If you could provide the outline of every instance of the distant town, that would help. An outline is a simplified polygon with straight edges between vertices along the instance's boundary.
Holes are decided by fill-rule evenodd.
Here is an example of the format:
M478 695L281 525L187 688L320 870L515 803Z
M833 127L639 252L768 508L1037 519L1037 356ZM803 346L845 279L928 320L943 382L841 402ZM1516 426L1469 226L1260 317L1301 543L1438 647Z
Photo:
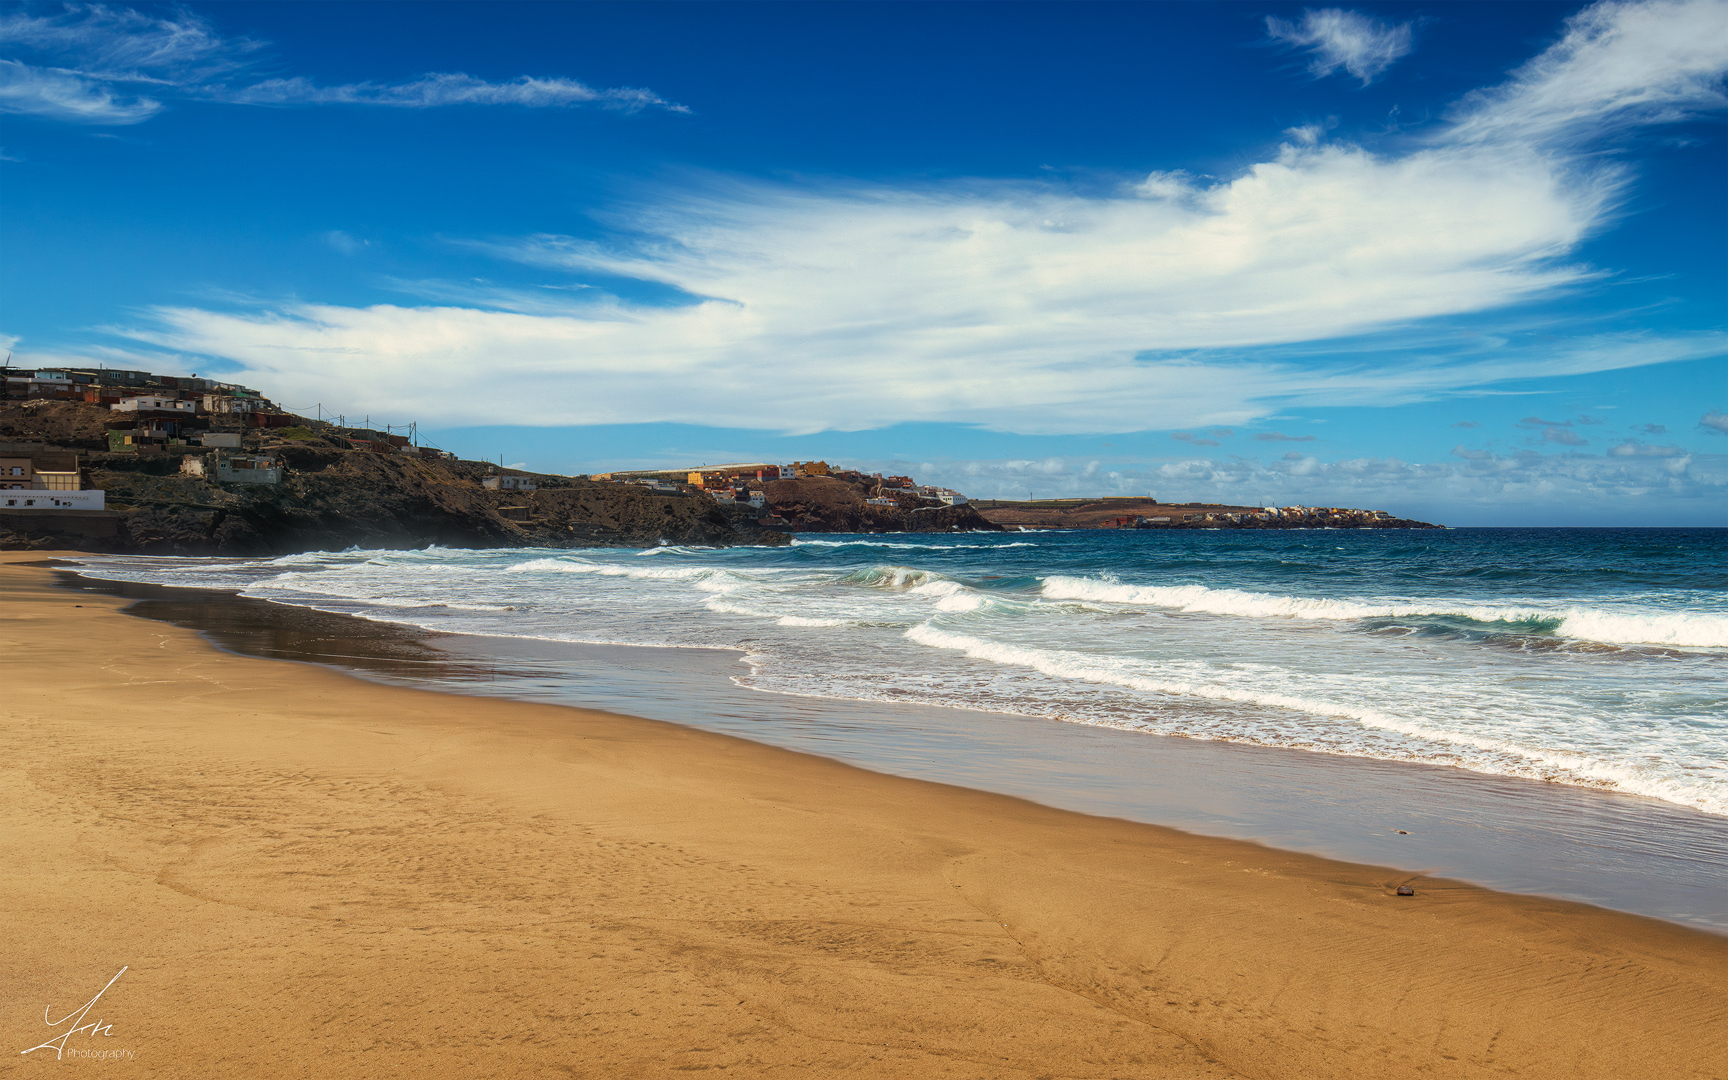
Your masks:
M256 389L216 379L103 368L7 368L0 435L0 545L41 544L82 517L84 539L113 538L114 545L225 550L217 534L237 531L229 515L250 516L249 544L271 548L271 534L314 512L329 520L338 504L347 526L377 542L414 542L414 537L460 535L469 543L634 543L671 529L716 543L783 543L786 532L892 532L1056 529L1435 528L1382 511L1297 505L1278 507L1159 503L1151 497L1078 500L982 500L905 475L864 472L821 461L741 462L563 476L458 459L454 453L419 443L415 424L377 428L320 409L313 418L289 413ZM199 541L187 514L205 510L207 540ZM624 499L603 499L612 509L600 515L594 498L610 489ZM639 499L669 499L657 518ZM419 463L418 470L383 465L385 461ZM348 478L340 492L325 489L339 476ZM420 508L411 512L392 506L403 499ZM369 496L377 504L370 520L364 507ZM463 524L435 523L454 514Z

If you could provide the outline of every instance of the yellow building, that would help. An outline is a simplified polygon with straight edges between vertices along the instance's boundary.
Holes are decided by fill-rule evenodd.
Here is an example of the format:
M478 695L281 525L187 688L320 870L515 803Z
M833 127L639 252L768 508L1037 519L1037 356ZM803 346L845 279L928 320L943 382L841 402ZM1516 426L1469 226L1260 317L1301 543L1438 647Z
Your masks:
M810 462L794 462L793 465L798 475L803 476L830 476L830 466L824 461L812 461Z

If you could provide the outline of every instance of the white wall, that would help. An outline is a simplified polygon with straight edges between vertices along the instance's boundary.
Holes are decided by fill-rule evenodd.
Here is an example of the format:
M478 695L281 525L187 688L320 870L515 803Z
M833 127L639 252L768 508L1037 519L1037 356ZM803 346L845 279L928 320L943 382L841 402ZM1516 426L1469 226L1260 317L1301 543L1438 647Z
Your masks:
M86 510L105 510L105 491L88 489L79 491L16 491L0 493L0 509L22 509L45 510L65 509Z

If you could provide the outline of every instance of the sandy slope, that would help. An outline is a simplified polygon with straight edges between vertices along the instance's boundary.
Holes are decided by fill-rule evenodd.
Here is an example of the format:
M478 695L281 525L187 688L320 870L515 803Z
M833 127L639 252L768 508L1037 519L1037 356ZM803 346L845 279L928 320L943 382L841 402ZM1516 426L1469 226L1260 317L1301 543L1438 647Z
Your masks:
M664 1077L724 1068L726 1075L808 1077L1720 1077L1728 1075L1728 939L1632 916L1421 879L1414 899L1392 895L1403 874L1044 808L1012 799L891 777L717 735L608 714L373 686L317 667L219 655L191 633L117 613L118 602L56 589L41 569L0 566L0 646L6 658L0 789L4 802L0 1030L16 1076L58 1075L80 1061L16 1052L65 1031L47 1026L129 967L91 1012L111 1033L73 1035L66 1048L131 1052L100 1067L113 1077Z

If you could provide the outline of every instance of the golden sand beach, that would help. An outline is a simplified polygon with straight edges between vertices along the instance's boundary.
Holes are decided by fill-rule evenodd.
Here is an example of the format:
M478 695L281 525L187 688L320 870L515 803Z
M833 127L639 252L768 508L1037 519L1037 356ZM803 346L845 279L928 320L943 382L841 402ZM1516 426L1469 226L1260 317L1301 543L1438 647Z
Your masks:
M6 661L0 787L4 800L0 1021L10 1076L54 1076L75 1068L117 1077L672 1077L712 1071L743 1077L1416 1077L1717 1078L1728 1076L1728 938L1631 915L1058 810L1007 797L885 775L750 742L622 715L381 686L318 666L224 655L191 631L122 614L123 601L59 588L34 552L0 565L0 632ZM91 998L124 969L83 1020L50 1026ZM94 1020L56 1047L19 1053Z

